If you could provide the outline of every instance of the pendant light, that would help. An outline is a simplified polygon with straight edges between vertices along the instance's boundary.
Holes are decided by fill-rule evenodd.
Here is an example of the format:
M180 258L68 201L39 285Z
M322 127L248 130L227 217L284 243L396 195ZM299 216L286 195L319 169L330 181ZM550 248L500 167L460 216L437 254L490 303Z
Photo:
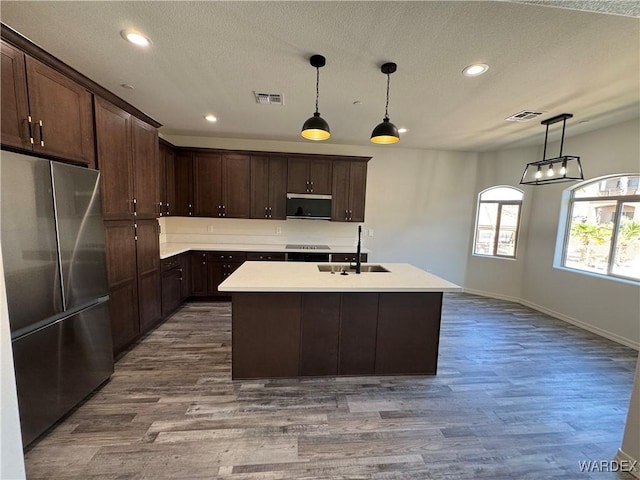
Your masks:
M398 129L394 124L390 122L388 112L390 75L396 71L397 67L395 63L389 62L381 65L381 72L387 76L387 85L386 98L385 115L382 122L375 127L371 135L371 142L378 144L392 144L397 143L400 139Z
M326 60L324 56L316 54L310 57L310 65L317 69L315 114L305 121L302 127L301 134L305 139L316 141L330 139L330 129L328 124L320 115L318 109L319 87L319 68L323 67L326 63Z
M533 162L527 164L519 184L536 185L582 180L584 179L580 158L576 156L563 155L563 148L566 120L574 116L569 113L564 113L548 119L541 122L541 124L546 125L545 140L542 160ZM546 154L549 125L563 121L562 133L559 156L554 158L547 159Z

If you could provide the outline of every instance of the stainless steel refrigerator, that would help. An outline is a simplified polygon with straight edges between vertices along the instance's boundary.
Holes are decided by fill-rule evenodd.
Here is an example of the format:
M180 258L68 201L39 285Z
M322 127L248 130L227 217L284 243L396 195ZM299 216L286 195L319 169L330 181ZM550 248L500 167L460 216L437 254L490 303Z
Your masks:
M0 219L1 241L23 443L27 446L90 393L108 379L113 372L113 356L108 304L104 226L102 220L98 171L3 151L0 155Z

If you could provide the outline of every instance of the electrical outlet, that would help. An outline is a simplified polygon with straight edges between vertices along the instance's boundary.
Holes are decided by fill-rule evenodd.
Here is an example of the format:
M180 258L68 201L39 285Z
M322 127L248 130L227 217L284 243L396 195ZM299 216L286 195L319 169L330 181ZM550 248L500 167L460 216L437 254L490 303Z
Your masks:
M282 227L280 226L276 226L276 235L281 235L282 233Z
M207 228L207 232L210 233L214 233L214 226L212 225L208 225Z

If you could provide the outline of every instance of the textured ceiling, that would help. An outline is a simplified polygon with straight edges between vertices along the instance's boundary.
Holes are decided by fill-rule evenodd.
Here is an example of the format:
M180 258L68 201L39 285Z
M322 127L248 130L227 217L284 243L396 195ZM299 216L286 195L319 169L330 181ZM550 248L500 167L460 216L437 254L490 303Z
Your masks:
M502 1L350 2L346 1L268 2L169 2L56 2L2 1L0 15L3 22L162 123L161 133L307 142L298 135L302 124L314 111L315 71L307 62L310 55L318 52L327 58L327 65L320 70L320 112L332 128L331 144L367 145L371 131L384 115L386 78L378 69L386 60L398 63L398 71L391 76L390 118L397 126L410 128L399 143L402 147L483 151L543 140L544 132L540 120L566 111L575 115L567 124L567 136L638 116L640 100L640 22L637 18ZM138 28L154 41L148 50L137 49L120 38L121 29ZM257 105L253 96L253 91L284 94L285 106ZM542 117L527 123L506 122L504 118L525 108L546 112ZM475 61L490 64L489 72L478 78L463 77L460 70ZM207 112L215 114L220 120L212 125L202 119ZM124 90L120 84L134 84L135 90Z

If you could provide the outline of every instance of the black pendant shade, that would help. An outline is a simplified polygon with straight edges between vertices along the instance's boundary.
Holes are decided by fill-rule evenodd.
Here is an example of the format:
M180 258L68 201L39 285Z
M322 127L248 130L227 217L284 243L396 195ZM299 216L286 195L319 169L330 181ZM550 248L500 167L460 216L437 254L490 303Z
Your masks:
M328 139L331 135L329 125L320 115L318 109L319 87L319 68L323 67L326 63L326 59L321 55L314 55L310 57L310 65L317 69L316 90L316 106L314 115L305 121L302 127L301 134L304 138L315 141Z
M397 64L390 62L382 65L381 68L381 72L387 76L387 87L386 98L385 115L382 122L375 127L371 135L371 142L378 144L393 144L399 142L399 133L397 128L394 124L390 122L388 113L389 95L390 74L394 73L397 69Z

